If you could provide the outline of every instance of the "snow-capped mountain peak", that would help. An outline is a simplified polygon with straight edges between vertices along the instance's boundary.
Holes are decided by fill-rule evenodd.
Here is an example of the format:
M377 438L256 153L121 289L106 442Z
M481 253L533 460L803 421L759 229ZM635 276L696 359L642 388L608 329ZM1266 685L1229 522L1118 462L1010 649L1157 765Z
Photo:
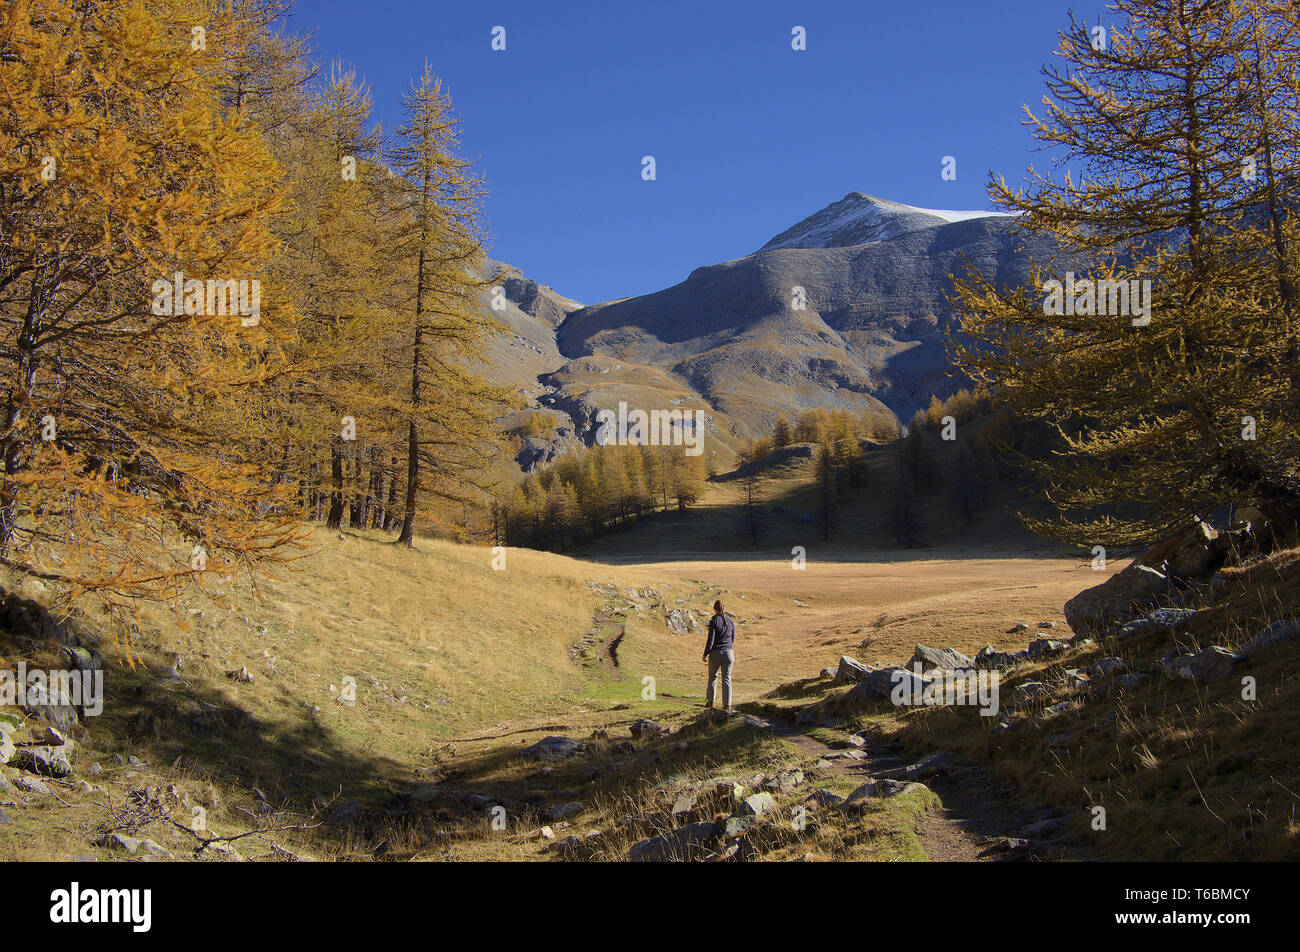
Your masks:
M759 250L844 247L889 240L904 234L974 218L993 217L1007 217L1006 213L986 211L958 211L921 208L879 198L853 191L842 199L801 221L772 239Z

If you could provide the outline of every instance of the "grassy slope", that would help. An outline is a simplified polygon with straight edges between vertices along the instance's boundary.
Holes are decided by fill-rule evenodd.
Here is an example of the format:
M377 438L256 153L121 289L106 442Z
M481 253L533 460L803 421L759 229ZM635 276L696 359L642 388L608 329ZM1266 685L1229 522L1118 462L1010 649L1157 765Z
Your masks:
M415 552L395 548L376 536L315 531L311 554L253 593L242 589L228 602L198 597L177 616L160 610L146 611L136 649L143 663L132 668L107 651L109 701L73 764L96 788L56 787L63 802L25 797L12 826L0 828L0 857L63 858L97 852L87 844L96 831L125 829L154 837L180 856L188 837L149 820L134 791L176 792L188 802L170 806L182 818L197 804L208 806L211 831L225 836L252 828L254 815L272 827L311 824L340 800L355 799L370 813L431 779L456 787L458 776L491 792L524 782L534 768L516 756L520 747L552 732L584 739L595 729L621 733L638 717L651 716L681 728L693 723L702 690L701 635L672 635L659 609L639 608L624 589L656 588L667 604L703 610L720 595L741 618L746 642L737 681L737 698L747 701L808 666L828 663L863 640L857 629L868 622L854 598L867 573L876 592L898 590L894 566L855 567L814 561L806 572L792 573L788 561L599 565L544 553L510 550L505 571L491 570L489 549L423 540ZM599 797L613 804L636 794L647 776L751 772L793 755L784 742L767 737L757 748L736 739L746 729L730 725L701 737L684 756L670 743L601 781ZM368 856L379 833L357 834L320 826L275 835L278 846L306 856ZM614 611L596 637L612 636L625 623L618 671L571 661L568 649L591 629L594 614ZM394 856L428 856L429 829L385 832ZM506 857L515 849L506 838L467 838L459 855ZM949 586L998 587L1006 569L991 568ZM185 686L160 681L155 672L178 656ZM262 838L240 841L246 856L278 856ZM544 783L544 800L571 795L561 775ZM331 690L356 680L356 706L344 706ZM1039 611L1060 591L1058 579L1045 593L1030 593ZM615 585L620 594L612 600L592 589L587 580ZM642 700L642 677L655 678L657 699ZM20 657L0 642L0 665L11 667ZM863 834L862 850L884 850L880 838ZM226 673L244 667L253 683L236 683ZM891 812L858 821L889 826ZM220 596L227 585L214 578L208 588ZM85 773L92 761L103 766L101 777ZM118 762L117 756L142 758L144 766ZM908 638L904 612L897 637ZM913 842L899 854L916 856Z

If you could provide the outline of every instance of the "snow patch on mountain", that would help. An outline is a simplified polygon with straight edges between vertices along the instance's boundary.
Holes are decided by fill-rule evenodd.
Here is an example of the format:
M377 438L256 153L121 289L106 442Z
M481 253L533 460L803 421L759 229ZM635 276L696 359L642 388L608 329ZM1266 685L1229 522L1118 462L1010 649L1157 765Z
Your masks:
M878 198L858 192L853 192L781 233L762 247L761 251L794 248L821 248L844 247L890 240L904 234L976 218L1014 217L1011 213L926 209Z

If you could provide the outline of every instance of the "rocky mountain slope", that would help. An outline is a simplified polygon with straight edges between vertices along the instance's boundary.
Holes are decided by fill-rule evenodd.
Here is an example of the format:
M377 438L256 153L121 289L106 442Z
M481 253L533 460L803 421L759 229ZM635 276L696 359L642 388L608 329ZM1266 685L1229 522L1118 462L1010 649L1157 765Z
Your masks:
M505 317L514 334L500 358L525 395L556 414L564 435L549 445L529 446L519 461L526 470L547 461L568 441L592 443L594 411L623 399L642 408L707 407L712 415L712 432L725 450L768 431L778 415L792 416L807 408L888 409L905 421L934 394L945 395L961 386L948 360L946 339L956 320L949 298L954 278L970 263L1001 286L1027 280L1031 257L1044 262L1053 250L1041 239L1020 234L1012 217L987 212L920 209L854 192L786 230L747 257L695 269L682 283L650 294L583 307L501 265L510 306Z

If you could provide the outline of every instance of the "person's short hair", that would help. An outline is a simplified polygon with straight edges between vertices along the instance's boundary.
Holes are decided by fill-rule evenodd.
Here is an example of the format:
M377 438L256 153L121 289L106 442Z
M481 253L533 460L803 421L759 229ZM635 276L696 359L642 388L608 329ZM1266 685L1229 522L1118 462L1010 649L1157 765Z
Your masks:
M720 600L716 600L713 607L716 612L721 613L723 610L723 605Z

